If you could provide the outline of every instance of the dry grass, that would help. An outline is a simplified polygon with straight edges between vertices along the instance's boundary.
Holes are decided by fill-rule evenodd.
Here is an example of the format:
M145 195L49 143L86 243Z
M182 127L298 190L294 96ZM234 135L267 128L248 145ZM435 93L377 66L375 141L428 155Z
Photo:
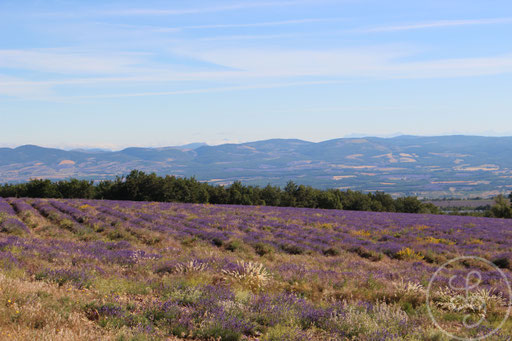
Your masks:
M253 244L233 238L238 243L218 245L192 238L175 239L165 233L120 224L83 235L76 234L43 217L34 214L22 218L33 226L24 241L72 241L77 248L88 245L87 237L110 244L113 231L118 233L118 241L130 241L131 249L160 255L160 258L126 258L132 262L114 262L95 257L84 258L72 248L59 255L53 255L52 248L41 252L11 244L2 251L17 257L19 264L7 266L0 262L0 340L177 340L182 339L220 340L213 324L215 307L204 313L194 327L182 332L179 328L179 318L198 306L193 304L219 304L250 323L259 323L257 329L227 340L343 340L335 330L343 330L351 340L381 340L374 334L388 330L393 333L401 333L399 339L414 341L445 340L435 329L425 311L425 289L431 274L426 271L414 273L414 266L429 267L426 258L413 249L403 248L396 257L380 256L361 251L341 248L329 253L309 253L291 254L273 247L262 251ZM290 295L307 303L286 308L282 316L267 316L268 312L251 312L251 302L263 296L270 298ZM85 289L79 289L70 281L59 283L50 277L38 276L41 270L59 270L86 271L92 277ZM323 309L327 311L341 302L346 310L322 317L322 323L303 316L301 309ZM440 317L447 316L442 325L457 326L447 314L456 311L447 305L455 295L448 293L438 300ZM204 296L209 291L229 289L233 296L224 296L217 301ZM496 307L489 311L492 318L502 313L502 302L495 303L489 295L480 295ZM124 315L120 317L101 313L102 306L122 310ZM365 227L352 232L358 237L372 238L371 227ZM444 239L425 236L420 239L435 245L443 245ZM159 309L167 301L178 302L174 308L164 314ZM333 230L333 223L316 224L319 233ZM194 213L181 210L175 212L194 220ZM429 228L414 226L421 234L428 233ZM154 328L145 332L138 329L142 326ZM288 223L301 224L291 217ZM159 316L165 322L160 322L153 316ZM129 318L137 319L134 323L128 323ZM274 325L272 319L280 319ZM173 335L191 336L179 338Z
M0 274L0 336L6 339L21 340L106 340L115 339L118 333L110 334L85 317L80 310L81 305L89 296L87 292L79 291L71 287L59 287L55 284L11 277L13 274Z

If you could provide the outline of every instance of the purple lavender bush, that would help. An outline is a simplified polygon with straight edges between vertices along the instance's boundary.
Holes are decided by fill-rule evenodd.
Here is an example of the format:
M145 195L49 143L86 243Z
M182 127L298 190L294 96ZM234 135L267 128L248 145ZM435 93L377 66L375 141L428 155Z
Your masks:
M457 256L473 256L489 260L487 266L469 259L440 273L432 282L434 314L443 326L468 338L475 338L496 327L504 314L511 298L506 286L500 284L500 275L491 265L495 264L511 281L512 221L499 219L450 216L228 205L211 205L91 200L23 199L0 199L0 289L0 314L7 317L3 326L19 339L42 338L58 339L61 332L80 340L84 334L99 339L283 340L443 340L443 336L426 313L426 292L429 282L441 265ZM452 303L464 298L449 285L463 286L467 270L479 271L479 290L472 294L471 300L485 304L456 309ZM468 313L471 318L486 317L478 328L461 331L460 325ZM506 340L512 329L506 323L493 337Z

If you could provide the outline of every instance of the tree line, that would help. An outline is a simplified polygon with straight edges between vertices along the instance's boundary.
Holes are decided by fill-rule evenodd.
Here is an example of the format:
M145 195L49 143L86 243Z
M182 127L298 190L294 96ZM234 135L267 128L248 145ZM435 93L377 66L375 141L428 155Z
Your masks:
M214 185L199 181L194 178L187 178L171 176L160 177L154 173L148 174L134 169L129 175L95 183L91 181L74 179L58 181L39 179L34 179L26 183L18 184L5 184L0 186L0 197L68 198L149 201L195 203L253 205L356 210L363 211L374 211L420 213L438 213L437 207L432 204L423 203L415 197L403 197L395 199L389 195L382 192L364 193L357 191L332 189L322 190L309 186L299 185L291 181L283 188L276 186L268 185L264 187L245 185L238 181L228 186Z
M507 199L504 195L499 195L494 198L494 204L489 210L485 212L485 216L492 217L504 218L508 218L508 219L512 218L512 206L510 202L512 199L512 192Z
M252 205L333 209L341 209L363 211L396 212L413 213L441 213L434 204L422 202L413 196L394 198L382 192L364 193L358 191L333 189L320 190L309 186L299 185L291 181L283 188L276 186L268 185L264 187L245 185L238 181L228 186L214 185L199 181L194 178L187 178L172 176L159 176L154 173L148 174L134 169L129 175L96 183L92 181L73 179L58 181L39 179L34 179L26 183L18 184L5 184L0 186L0 197L66 198L73 199L99 199L145 201L196 203ZM503 197L493 210L490 215L505 217L512 216L512 209Z

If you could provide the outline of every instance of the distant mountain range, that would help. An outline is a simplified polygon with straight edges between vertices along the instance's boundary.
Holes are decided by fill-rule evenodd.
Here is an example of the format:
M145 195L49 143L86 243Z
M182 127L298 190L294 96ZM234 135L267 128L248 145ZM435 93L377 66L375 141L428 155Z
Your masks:
M238 144L228 144L213 146L198 144L176 147L154 148L129 148L119 151L91 150L63 150L27 145L15 148L0 148L0 182L22 182L34 178L64 179L71 177L96 180L111 179L118 175L127 174L132 168L161 175L194 176L199 180L224 185L239 180L247 184L265 185L269 183L282 186L289 180L321 188L331 187L367 191L383 191L396 195L405 194L431 198L446 197L488 196L512 192L512 137L448 136L433 137L399 136L391 138L342 138L317 143L291 139L276 139Z

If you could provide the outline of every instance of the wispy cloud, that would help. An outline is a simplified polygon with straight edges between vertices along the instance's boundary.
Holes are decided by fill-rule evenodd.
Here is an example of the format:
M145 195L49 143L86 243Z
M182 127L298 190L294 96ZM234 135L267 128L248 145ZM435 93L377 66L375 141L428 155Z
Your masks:
M286 113L309 112L313 113L324 112L344 112L367 111L374 112L383 110L387 111L403 109L405 108L410 110L414 108L401 105L377 105L372 106L366 105L358 105L356 106L323 106L309 107L293 108L279 109L269 110L269 112L276 113Z
M360 29L355 31L370 33L375 32L388 32L401 31L414 30L434 28L453 27L463 26L480 25L490 25L497 24L512 23L512 18L509 17L505 18L493 18L479 19L457 20L442 20L429 22L401 25L383 26L365 29Z
M262 40L271 40L287 38L309 37L318 36L318 34L302 33L282 33L278 34L255 34L249 35L251 34L233 35L223 35L197 38L196 41L239 41Z
M512 54L507 54L489 57L467 58L454 58L417 62L397 63L388 67L388 72L396 78L444 78L467 77L471 77L489 75L494 75L512 73Z
M0 68L18 69L67 74L104 74L125 72L131 67L141 62L141 53L119 53L115 54L101 53L103 54L75 51L68 49L31 49L29 50L0 50Z
M190 57L233 70L237 70L241 73L258 75L262 77L299 77L303 76L312 77L335 77L339 76L350 77L367 77L382 74L382 70L387 68L396 59L412 55L413 51L404 46L390 46L374 47L370 46L353 48L312 50L305 49L267 48L263 49L245 48L217 49L193 49L181 50L180 52Z
M236 70L242 75L258 75L262 77L278 78L283 77L344 77L352 79L363 79L379 78L384 79L401 78L405 79L462 77L501 74L512 73L512 53L483 57L433 59L424 61L403 61L403 57L412 57L416 56L416 51L404 46L384 46L382 47L363 47L347 49L323 50L308 51L310 50L264 49L259 50L249 49L199 50L190 52L195 58Z
M154 92L125 93L109 94L85 96L76 96L70 97L67 99L90 99L113 98L139 97L156 96L161 96L184 95L191 94L214 93L238 91L260 89L268 89L300 86L315 85L322 85L346 83L346 80L320 80L316 81L282 82L246 85L241 85L226 87L203 88L199 89L181 90L174 91Z
M299 19L278 21L247 23L223 24L201 25L195 25L175 27L163 28L155 28L155 30L160 31L167 31L165 30L174 31L188 29L213 29L217 28L221 29L226 28L239 28L262 27L269 27L291 25L296 25L314 23L339 22L347 19L341 18L307 18L305 19Z
M59 12L40 13L37 15L46 16L61 16L65 17L86 16L171 16L188 15L223 12L246 10L258 8L263 8L280 7L316 4L320 2L329 2L333 0L290 0L286 1L255 1L234 3L223 5L204 7L174 8L121 8L109 10L81 11L81 13Z
M43 84L35 82L28 83L22 79L17 77L11 77L0 75L0 96L5 96L17 98L23 98L28 99L35 98L39 98L53 95L53 91L52 91L50 86Z
M410 79L466 77L512 73L512 53L486 57L478 57L438 59L423 61L404 61L403 57L415 56L415 52L402 46L389 46L315 51L279 49L253 50L243 49L189 50L187 55L195 59L225 67L224 70L185 71L179 72L172 71L172 65L153 67L126 66L126 70L117 74L105 71L104 76L76 78L75 68L69 70L65 62L62 70L53 70L58 73L71 72L68 77L42 80L0 77L0 94L18 97L34 98L52 94L51 100L135 97L180 95L302 86L313 86L327 84L337 84L353 81L366 81L374 79ZM102 94L92 94L88 96L59 96L58 86L71 86L76 87L102 84ZM164 86L184 90L160 91L137 91L122 93L110 93L118 85L128 85L134 89L160 89ZM193 88L205 82L220 82L231 85L206 88ZM179 51L186 57L187 52ZM182 89L185 84L188 89Z
M168 27L160 26L142 25L117 24L101 22L95 22L96 25L126 29L132 32L136 31L150 33L176 33L188 30L208 30L215 29L246 28L272 27L298 25L335 22L341 22L347 20L344 18L307 18L303 19L298 19L277 21L245 23L223 24L195 25ZM334 31L331 30L327 32L304 33L306 32L294 33L260 34L219 35L205 37L195 38L195 40L240 40L271 39L297 37L330 35L348 32Z
M192 8L184 9L128 9L109 12L104 12L105 14L134 16L135 15L175 15L194 14L218 12L232 11L256 8L269 7L275 7L290 6L311 3L311 0L295 0L293 1L255 1L221 6Z

